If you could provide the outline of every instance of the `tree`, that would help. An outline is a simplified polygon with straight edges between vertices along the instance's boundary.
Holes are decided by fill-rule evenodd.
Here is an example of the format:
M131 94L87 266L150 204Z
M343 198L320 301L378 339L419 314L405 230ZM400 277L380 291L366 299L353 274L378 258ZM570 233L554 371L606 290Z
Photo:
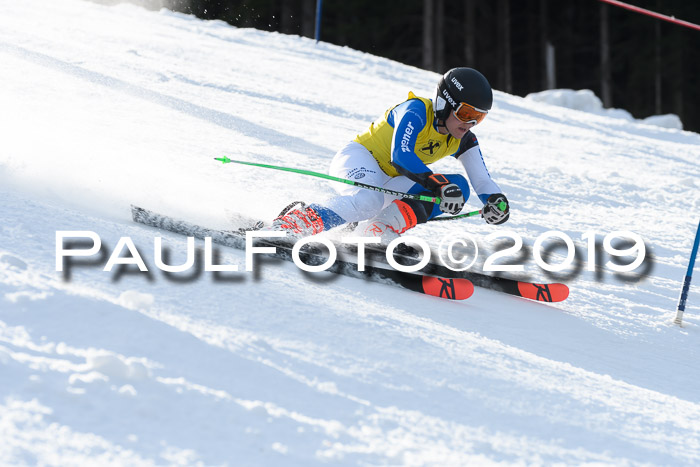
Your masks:
M434 21L434 0L423 0L423 22L422 45L422 62L423 68L430 70L434 70L435 46Z
M612 106L612 76L610 58L609 25L608 10L608 5L604 3L600 3L600 69L601 97L604 107L608 108Z

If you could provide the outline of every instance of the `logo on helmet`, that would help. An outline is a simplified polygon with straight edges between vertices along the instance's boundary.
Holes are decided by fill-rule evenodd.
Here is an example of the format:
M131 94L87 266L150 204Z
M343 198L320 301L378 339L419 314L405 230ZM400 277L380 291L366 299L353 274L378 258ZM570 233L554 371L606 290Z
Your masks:
M446 89L443 89L442 93L445 97L447 101L448 101L452 108L456 108L457 107L457 103L456 102L451 96Z
M455 85L458 89L458 90L462 91L463 89L463 85L455 78L457 77L452 77L451 82L455 84Z

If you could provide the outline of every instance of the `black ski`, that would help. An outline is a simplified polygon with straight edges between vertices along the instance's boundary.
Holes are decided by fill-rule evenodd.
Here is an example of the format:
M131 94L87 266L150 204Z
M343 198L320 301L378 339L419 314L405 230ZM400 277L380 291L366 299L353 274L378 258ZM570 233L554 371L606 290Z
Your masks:
M462 300L470 297L474 291L473 284L466 278L445 278L376 267L367 265L364 271L358 271L356 263L338 259L327 271L352 277L390 284L421 293L451 300ZM132 205L132 217L135 222L183 235L203 239L209 236L214 243L238 249L246 249L246 233L244 229L229 231L211 229L163 215ZM291 261L293 244L283 239L269 239L259 238L254 241L254 246L270 246L276 248L276 253L267 255ZM311 246L300 251L300 259L309 266L324 264L328 256L319 249Z
M567 285L560 283L536 283L488 275L470 271L455 271L441 264L430 262L422 269L423 273L443 277L469 279L476 287L485 288L541 302L562 302L569 296L569 289ZM397 249L393 253L394 259L400 264L415 264L419 259L417 252L410 253ZM375 258L386 262L386 250L378 246L366 245L365 250L365 256Z
M421 271L422 273L441 277L467 279L475 286L505 293L541 302L562 302L569 296L569 289L567 285L560 283L536 283L514 279L494 276L468 271L455 271L439 263L429 262ZM416 264L419 260L419 253L411 247L401 244L393 251L393 257L399 264L408 265ZM365 259L369 262L386 264L386 248L376 245L365 245ZM264 227L264 222L253 220L244 216L236 215L231 221L243 226L247 229L257 230ZM354 255L358 254L357 247L345 245L337 247L339 251L344 250Z

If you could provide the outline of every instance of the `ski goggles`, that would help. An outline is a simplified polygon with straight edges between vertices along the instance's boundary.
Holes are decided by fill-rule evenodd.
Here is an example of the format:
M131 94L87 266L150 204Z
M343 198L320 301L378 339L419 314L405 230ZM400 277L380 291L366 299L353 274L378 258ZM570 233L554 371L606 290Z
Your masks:
M459 120L465 123L472 123L475 125L481 122L487 115L488 111L480 109L463 102L453 111L453 115Z

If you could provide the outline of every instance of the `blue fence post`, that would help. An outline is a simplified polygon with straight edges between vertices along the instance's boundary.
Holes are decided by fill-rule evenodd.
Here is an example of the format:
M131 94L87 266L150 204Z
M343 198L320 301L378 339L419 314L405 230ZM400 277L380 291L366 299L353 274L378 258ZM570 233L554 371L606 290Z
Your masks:
M322 0L317 0L316 5L315 31L315 38L317 44L320 40L321 19L322 7Z
M699 223L691 253L688 267L681 291L678 304L676 317L674 321L674 324L681 325L682 321L682 317L684 312L690 286L692 275L700 241L700 221Z

